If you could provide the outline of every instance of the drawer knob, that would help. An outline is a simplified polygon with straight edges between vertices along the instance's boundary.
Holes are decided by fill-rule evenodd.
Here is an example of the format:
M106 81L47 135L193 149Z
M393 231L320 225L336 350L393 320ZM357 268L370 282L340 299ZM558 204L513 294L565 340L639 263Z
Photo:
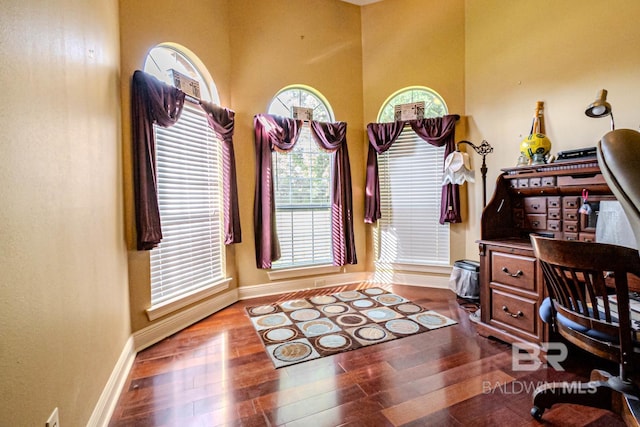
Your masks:
M505 274L511 277L518 277L523 275L523 271L519 270L518 270L514 273L510 273L508 268L507 267L503 267L502 270Z
M506 305L502 307L502 310L509 316L515 318L521 317L524 315L522 311L518 311L517 313L511 313Z

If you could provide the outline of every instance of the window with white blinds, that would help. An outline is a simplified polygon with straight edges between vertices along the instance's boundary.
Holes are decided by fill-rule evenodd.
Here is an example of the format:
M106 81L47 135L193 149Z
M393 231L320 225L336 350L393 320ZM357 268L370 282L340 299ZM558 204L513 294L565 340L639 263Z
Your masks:
M308 122L303 127L298 141L291 152L275 153L273 157L274 183L277 232L281 250L281 258L272 264L274 268L324 264L332 264L331 223L330 186L331 180L331 154L322 151L312 137Z
M306 122L302 127L298 141L290 152L275 152L272 157L276 216L276 228L281 251L280 259L272 263L272 268L279 269L332 264L331 203L331 162L334 154L328 153L320 148L311 134L310 124ZM320 121L333 121L333 116L327 101L318 93L309 87L293 85L282 89L273 99L268 109L268 113L290 117L294 117L294 107L302 107L312 111L312 119Z
M223 280L225 275L222 227L222 175L221 144L214 132L209 128L206 117L202 109L186 101L179 122L170 128L155 127L159 205L163 238L159 246L151 251L151 304L155 305L186 296Z
M403 264L421 266L450 265L450 231L448 222L443 225L439 224L444 162L444 147L435 147L420 138L408 125L388 151L378 156L380 190L381 194L381 212L382 218L378 220L378 229L376 234L377 262L383 264ZM392 122L396 105L425 101L424 117L439 117L447 114L447 108L443 98L429 87L415 86L400 90L390 96L383 105L378 116L378 122Z
M378 156L382 218L378 220L379 232L379 251L378 258L379 262L425 265L449 265L449 226L439 224L443 173L444 147L435 147L422 140L408 126L388 151Z

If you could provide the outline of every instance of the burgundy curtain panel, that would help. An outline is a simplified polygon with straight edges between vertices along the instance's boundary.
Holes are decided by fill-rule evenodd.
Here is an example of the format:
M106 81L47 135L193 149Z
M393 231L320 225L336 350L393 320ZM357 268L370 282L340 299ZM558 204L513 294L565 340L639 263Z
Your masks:
M134 182L136 217L137 245L138 250L151 250L161 242L162 234L158 202L154 124L164 127L170 127L178 121L184 105L185 95L181 90L163 83L153 76L138 70L134 73L132 83L132 122ZM202 101L201 106L207 115L210 128L219 135L223 142L223 173L225 244L241 242L241 235L237 197L237 186L233 145L234 112Z
M379 178L377 158L377 154L386 152L401 133L406 122L400 121L391 123L370 123L367 127L367 131L370 144L369 143L366 174L365 199L365 223L374 223L381 218Z
M266 269L271 268L272 262L280 258L280 249L276 230L274 192L272 169L272 154L274 150L286 152L293 148L299 137L302 121L274 115L260 114L255 116L254 121L256 156L256 181L254 205L254 218L256 262L258 268ZM333 175L331 203L332 207L332 237L334 265L357 264L353 231L352 192L350 167L346 137L346 122L324 123L311 121L312 134L317 143L325 150L335 153L332 169Z
M162 237L157 191L156 157L155 138L153 124L165 127L170 127L178 121L184 104L185 94L176 88L167 85L161 82L154 77L141 71L136 71L133 76L132 87L132 119L136 221L138 250L149 250L155 247L161 241Z
M311 121L312 134L319 145L324 149L331 152L335 152L332 168L333 176L331 200L332 210L332 234L333 264L340 266L347 264L357 264L353 228L352 190L350 164L346 136L347 126L346 122L326 123Z
M223 198L224 220L225 244L241 243L241 233L237 189L237 180L235 164L236 164L233 144L234 120L235 112L201 100L201 106L207 115L209 125L219 136L222 140L223 168Z
M274 187L272 177L272 153L275 148L284 151L292 149L299 136L302 121L278 116L258 114L254 118L256 169L256 179L254 203L254 225L256 260L257 267L263 269L271 268L272 262L280 258L280 248L276 231L274 192Z
M365 207L365 223L374 223L381 218L379 180L377 160L377 155L388 150L397 139L407 123L419 137L430 144L439 147L445 146L445 159L455 148L455 124L460 115L447 115L442 117L405 121L400 121L389 123L370 123L367 127L369 143L366 178ZM447 184L442 187L440 224L461 222L458 184Z

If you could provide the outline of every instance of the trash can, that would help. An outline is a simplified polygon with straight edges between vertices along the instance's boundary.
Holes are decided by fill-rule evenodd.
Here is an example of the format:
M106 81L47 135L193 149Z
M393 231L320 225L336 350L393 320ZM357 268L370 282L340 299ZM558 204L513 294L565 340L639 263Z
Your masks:
M450 279L450 286L455 289L456 294L461 298L473 300L478 300L480 295L479 288L479 276L480 266L479 262L471 260L459 260L454 262L454 264Z

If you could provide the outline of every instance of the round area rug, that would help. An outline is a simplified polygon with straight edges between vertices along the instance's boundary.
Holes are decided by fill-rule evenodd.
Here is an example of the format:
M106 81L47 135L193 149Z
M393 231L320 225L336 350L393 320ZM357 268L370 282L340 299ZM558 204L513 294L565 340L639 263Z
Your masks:
M314 309L309 309L308 308L297 310L289 313L290 318L297 321L306 321L316 319L320 317L321 313Z
M291 339L297 334L296 330L291 327L284 326L286 327L272 329L265 332L263 335L264 340L268 343L274 343L283 342Z
M379 295L385 292L383 289L377 288L371 288L367 289L364 289L363 292L369 295Z
M326 351L341 351L350 347L352 343L351 338L341 333L337 333L335 334L330 334L319 337L316 341L316 347L321 350Z
M375 303L372 300L368 299L360 299L350 302L350 303L353 307L357 309L368 308L374 306Z
M324 313L329 314L337 314L344 313L350 309L346 306L342 304L328 304L330 305L323 306L321 309Z
M381 308L376 308L365 311L366 316L377 322L380 321L393 319L399 316L392 310L388 308L384 307L379 307Z
M396 306L395 309L403 313L409 314L413 314L418 313L424 309L420 306L416 304L410 303L404 303Z
M420 328L418 324L410 320L406 319L395 319L389 321L385 323L385 326L390 332L400 334L412 334L418 332Z
M321 335L329 332L334 329L334 324L328 320L324 319L317 320L313 320L300 325L299 323L298 325L300 328L307 336L312 335Z
M353 333L356 337L370 342L374 342L382 340L387 337L387 332L381 328L373 325L363 326L356 329Z
M363 297L363 295L356 291L345 291L337 294L336 293L337 297L343 300L351 300L361 298Z
M307 301L303 299L300 299L296 300L286 301L281 304L280 304L283 309L292 310L303 308L307 308L311 307L311 306L308 301Z
M350 327L359 326L367 323L367 319L363 316L358 314L344 314L338 316L335 320L338 324L344 327Z
M389 305L399 304L400 303L405 301L405 299L397 295L393 294L387 294L383 295L375 296L374 299L382 304Z
M444 316L434 313L423 313L416 316L416 320L423 324L427 326L439 326L447 324L447 320Z
M277 313L279 314L267 315L259 319L255 322L260 326L265 327L273 327L283 325L287 320L286 316L281 313Z
M336 302L337 300L336 298L330 295L323 295L319 296L315 296L310 298L310 301L315 304L321 305L322 304L330 304Z
M293 362L305 359L307 357L311 354L312 350L311 346L305 343L301 342L291 342L282 344L276 347L273 352L273 356L277 359L284 362Z
M254 316L263 315L272 313L276 311L276 307L272 305L264 305L260 306L254 307L248 309L249 313Z

